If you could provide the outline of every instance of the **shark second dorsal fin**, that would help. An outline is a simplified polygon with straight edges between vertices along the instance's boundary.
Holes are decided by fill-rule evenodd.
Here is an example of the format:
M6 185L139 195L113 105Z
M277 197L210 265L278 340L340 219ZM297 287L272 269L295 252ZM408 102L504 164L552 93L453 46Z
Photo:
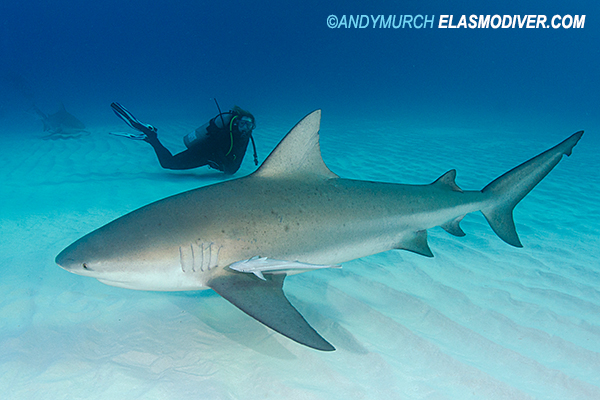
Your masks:
M260 177L264 177L291 176L296 175L305 177L309 176L320 177L326 179L339 177L330 171L323 161L321 154L319 140L319 134L321 114L321 110L316 110L309 114L296 124L271 153L254 175Z
M457 185L455 181L456 177L456 170L452 169L447 172L437 179L432 185L437 185L440 187L444 187L456 192L463 192L463 190Z

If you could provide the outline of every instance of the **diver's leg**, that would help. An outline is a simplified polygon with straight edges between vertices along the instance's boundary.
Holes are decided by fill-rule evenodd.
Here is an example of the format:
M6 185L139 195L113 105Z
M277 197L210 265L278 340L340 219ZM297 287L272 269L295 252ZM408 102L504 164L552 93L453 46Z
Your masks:
M174 155L158 140L157 133L157 129L151 125L143 123L136 118L126 109L118 103L112 103L111 107L117 116L127 123L131 127L141 132L141 135L133 136L128 136L137 139L144 140L152 146L162 167L166 169L179 170L195 168L209 164L208 156L205 152L208 147L195 145L193 149L189 149Z
M160 164L163 168L170 169L172 162L173 156L171 152L159 141L156 134L151 136L147 136L144 140L152 146L156 154Z
M202 154L196 151L189 150L189 149L175 155L172 154L158 139L156 133L151 134L147 134L145 141L149 143L153 148L162 167L166 169L177 170L182 170L195 168L209 164L207 158Z

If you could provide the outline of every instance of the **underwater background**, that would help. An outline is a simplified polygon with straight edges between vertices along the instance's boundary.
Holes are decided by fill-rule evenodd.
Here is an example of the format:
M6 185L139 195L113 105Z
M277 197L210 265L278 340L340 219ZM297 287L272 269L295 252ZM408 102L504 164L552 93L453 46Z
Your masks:
M0 392L8 399L600 399L600 174L598 161L600 120L600 4L592 1L483 4L469 0L455 4L339 1L265 2L113 1L5 1L0 6ZM160 139L173 151L184 150L182 137L217 114L214 97L224 109L237 104L257 116L255 138L261 162L296 122L314 109L322 108L321 143L323 158L332 171L345 178L416 184L428 184L455 167L459 187L477 191L505 172L584 128L586 132L578 145L515 209L515 222L524 248L514 248L499 240L480 213L468 215L461 225L467 236L458 239L437 228L428 231L434 259L397 250L344 263L342 269L309 272L286 278L285 290L292 303L337 350L327 354L303 347L259 324L212 291L168 293L134 291L106 286L93 279L70 274L54 264L55 255L79 237L134 209L173 194L229 179L207 167L186 171L164 171L148 144L108 134L128 129L111 111L110 102L119 101L141 120L157 127ZM437 28L441 15L454 15L454 26L461 15L586 15L584 28L493 29ZM328 27L328 21L362 15L423 15L435 21L423 28ZM56 135L45 132L35 108L52 115L62 106L86 125L85 133ZM256 170L249 153L235 178Z

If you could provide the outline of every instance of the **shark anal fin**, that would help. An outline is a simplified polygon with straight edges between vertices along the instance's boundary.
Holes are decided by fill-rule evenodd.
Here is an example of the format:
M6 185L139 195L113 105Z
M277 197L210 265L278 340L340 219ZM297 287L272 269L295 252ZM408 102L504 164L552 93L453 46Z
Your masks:
M400 244L396 246L396 249L405 250L409 251L425 256L430 257L434 256L429 247L427 240L427 230L422 230L417 232L410 238L404 238Z
M453 235L458 237L462 237L466 235L465 233L459 225L462 220L465 216L464 215L457 218L442 225L441 226L445 231Z
M267 275L263 281L254 275L230 271L213 279L208 284L212 289L241 310L265 325L285 336L299 343L317 350L332 351L336 349L318 334L292 305L283 293L283 282L286 275Z

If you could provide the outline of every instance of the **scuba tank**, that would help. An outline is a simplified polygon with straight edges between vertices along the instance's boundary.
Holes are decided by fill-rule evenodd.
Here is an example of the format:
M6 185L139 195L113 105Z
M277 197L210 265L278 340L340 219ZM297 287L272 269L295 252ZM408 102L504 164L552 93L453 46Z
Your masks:
M223 115L233 115L229 112L221 113L217 116L212 119L207 123L197 128L193 131L186 135L183 139L185 145L189 150L189 148L205 141L210 135L209 130L214 133L216 130L220 130L227 126L223 117ZM229 121L231 121L231 117L229 117Z
M209 136L208 129L213 123L216 128L221 129L226 126L222 111L221 110L215 97L215 103L220 114L209 121L209 122L199 127L185 136L183 139L185 145L188 149L193 146L206 140ZM219 126L217 120L220 116L221 126Z
M211 122L209 122L197 128L185 136L184 135L183 141L185 145L188 149L204 141L208 138L208 133L207 129Z

